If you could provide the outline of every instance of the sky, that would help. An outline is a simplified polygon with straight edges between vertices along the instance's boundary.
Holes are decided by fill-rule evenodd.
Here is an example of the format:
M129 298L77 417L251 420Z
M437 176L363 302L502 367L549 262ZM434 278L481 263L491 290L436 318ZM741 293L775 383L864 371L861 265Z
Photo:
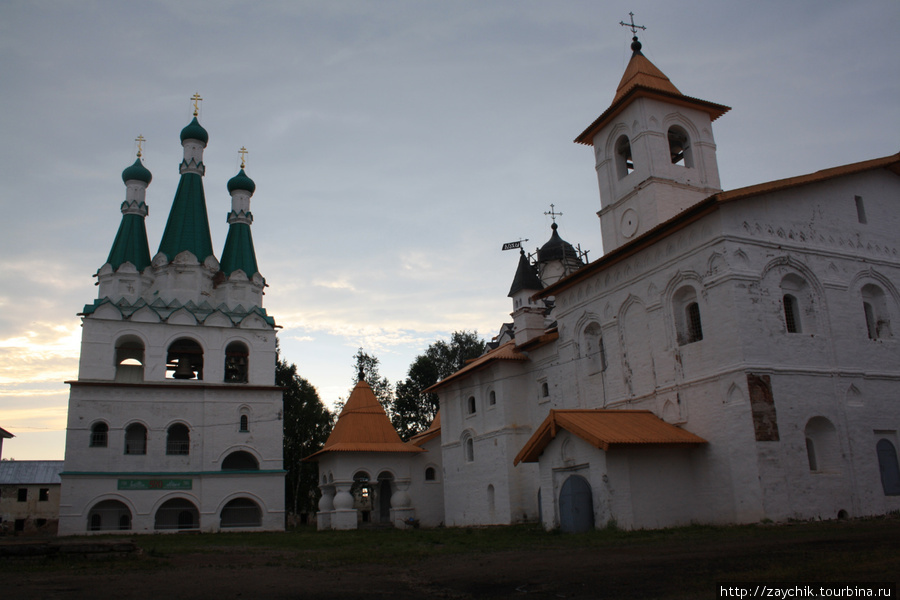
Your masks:
M69 381L78 378L81 309L96 298L93 275L107 258L121 217L119 206L126 196L120 173L135 160L137 135L142 135L144 165L153 173L146 224L152 254L156 253L179 178L180 130L192 119L191 95L202 95L199 120L209 133L204 184L215 253L222 255L231 200L224 185L240 168L239 148L248 148L246 173L258 184L251 203L257 263L268 284L263 304L278 324L282 354L314 385L326 405L347 397L354 380L353 357L359 347L381 360L380 373L395 384L426 346L459 330L474 330L489 340L510 317L508 292L518 260L517 252L501 252L501 244L522 239L531 252L550 238L552 204L562 238L588 251L590 261L602 255L598 212L600 203L591 149L571 141L608 107L630 56L631 31L619 25L633 11L644 53L684 94L733 107L713 125L722 187L731 189L900 152L900 4L895 0L819 0L724 2L720 0L668 1L348 1L0 0L0 387L0 426L16 436L3 444L4 459L63 459Z

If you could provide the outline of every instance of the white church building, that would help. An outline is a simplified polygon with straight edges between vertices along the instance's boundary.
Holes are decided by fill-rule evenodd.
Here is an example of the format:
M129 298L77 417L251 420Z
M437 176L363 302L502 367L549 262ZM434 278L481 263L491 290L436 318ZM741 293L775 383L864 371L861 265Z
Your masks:
M586 265L553 225L551 240L531 258L522 253L511 290L513 324L504 326L492 350L427 390L439 394L445 525L462 526L540 521L545 527L576 531L598 527L653 528L696 523L737 523L875 515L900 510L900 472L897 457L900 403L900 154L729 191L720 188L712 123L730 108L685 95L644 56L635 36L630 61L609 107L575 140L592 148L599 187L603 256Z
M261 305L265 280L258 271L250 228L253 218L249 205L256 186L243 169L226 184L231 197L228 235L219 261L213 252L202 178L208 133L197 121L196 101L193 121L180 132L185 155L180 167L180 180L157 254L151 260L145 225L148 209L145 196L152 177L139 158L121 174L126 187L121 223L106 263L97 272L98 297L82 310L82 340L78 379L71 382L59 525L60 535L116 531L143 533L171 531L276 530L284 529L284 474L282 462L282 393L274 381L276 354L275 323Z

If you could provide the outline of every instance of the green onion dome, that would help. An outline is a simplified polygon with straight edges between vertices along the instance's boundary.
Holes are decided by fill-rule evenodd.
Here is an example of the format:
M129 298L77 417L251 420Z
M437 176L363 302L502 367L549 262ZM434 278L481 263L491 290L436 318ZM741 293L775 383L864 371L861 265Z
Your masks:
M227 188L229 193L232 193L236 190L244 190L248 192L252 195L254 193L256 186L253 180L246 175L244 169L242 168L239 173L227 182Z
M131 180L138 180L148 184L151 182L152 176L151 172L145 167L143 165L139 157L133 164L125 169L122 173L122 178L125 183Z
M199 123L195 116L189 125L182 129L180 136L181 141L183 142L188 139L195 139L201 141L206 145L208 142L208 133Z

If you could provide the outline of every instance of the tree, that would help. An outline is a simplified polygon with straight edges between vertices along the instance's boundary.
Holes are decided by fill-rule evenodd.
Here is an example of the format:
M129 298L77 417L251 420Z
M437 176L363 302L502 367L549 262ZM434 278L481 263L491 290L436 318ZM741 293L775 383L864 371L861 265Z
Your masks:
M298 374L296 365L284 360L278 355L276 365L276 385L284 388L283 397L283 457L286 473L286 507L289 513L295 514L316 509L318 486L318 470L316 463L305 463L301 460L321 449L332 428L333 416L320 399L314 386Z
M393 409L394 395L392 387L388 379L380 375L378 368L380 362L378 358L368 354L360 347L354 357L354 370L353 385L355 386L358 381L360 372L373 391L375 396L389 417L392 413Z
M464 367L467 361L483 354L486 348L485 340L479 338L476 331L469 332L464 330L452 333L449 343L441 340L430 345L423 354L416 357L410 366L405 381L397 383L392 415L392 422L403 440L427 428L433 420L439 408L438 395L422 391Z

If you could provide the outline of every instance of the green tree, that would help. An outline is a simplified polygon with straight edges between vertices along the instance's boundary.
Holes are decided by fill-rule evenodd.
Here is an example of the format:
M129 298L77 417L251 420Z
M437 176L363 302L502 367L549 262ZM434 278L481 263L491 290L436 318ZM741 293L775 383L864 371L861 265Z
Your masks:
M392 422L403 440L407 440L413 435L426 429L434 419L439 408L438 395L422 392L428 387L449 376L465 366L466 362L483 354L486 348L485 340L479 338L476 331L469 332L464 330L452 333L449 343L441 340L430 345L423 354L417 356L409 367L406 380L397 383L392 415Z
M276 385L283 388L283 458L286 475L286 507L289 513L296 514L315 511L318 491L318 471L316 463L303 463L302 459L321 449L333 426L333 416L320 399L315 387L297 373L297 366L286 361L278 355L276 365Z
M373 391L375 396L389 417L392 413L393 409L394 395L392 386L386 377L381 376L378 368L380 363L378 358L364 352L363 348L359 348L357 352L354 356L354 370L353 385L355 386L359 379L360 372ZM343 403L340 403L340 408L343 409Z

